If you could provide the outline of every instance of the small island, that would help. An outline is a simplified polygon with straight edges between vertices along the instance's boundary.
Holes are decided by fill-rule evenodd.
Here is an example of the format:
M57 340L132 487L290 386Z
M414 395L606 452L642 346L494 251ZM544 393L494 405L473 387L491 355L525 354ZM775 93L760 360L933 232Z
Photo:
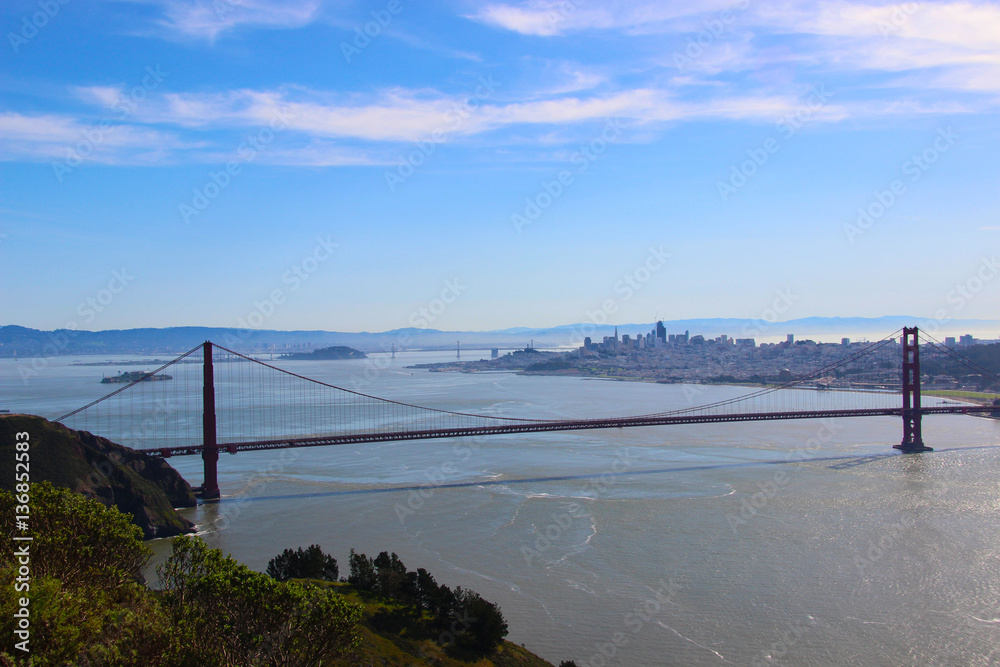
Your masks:
M308 353L292 353L281 355L280 359L287 360L306 360L319 361L330 360L361 359L368 358L364 352L345 346L331 346L333 347L320 348Z

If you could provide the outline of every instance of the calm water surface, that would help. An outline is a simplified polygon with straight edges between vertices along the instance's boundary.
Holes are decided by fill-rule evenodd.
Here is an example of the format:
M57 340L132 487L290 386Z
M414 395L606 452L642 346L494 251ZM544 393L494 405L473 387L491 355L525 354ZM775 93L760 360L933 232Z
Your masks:
M223 502L184 511L208 542L259 570L282 549L318 543L346 568L348 550L397 552L410 569L425 567L442 583L471 587L503 608L512 639L555 663L573 658L580 665L1000 665L1000 422L971 416L925 417L923 434L935 453L903 456L890 449L902 436L898 419L878 418L664 427L395 443L224 454L219 464ZM449 374L407 370L404 365L451 358L449 354L409 353L380 361L364 390L376 395L447 408L529 417L581 417L646 413L718 400L747 391L736 387L691 387L503 374ZM107 393L100 376L134 368L70 367L75 358L60 358L23 380L24 361L0 360L0 408L54 417ZM365 361L284 363L302 374L344 386L365 377ZM194 485L201 482L201 459L177 456L169 461ZM161 556L170 546L161 539L152 543Z

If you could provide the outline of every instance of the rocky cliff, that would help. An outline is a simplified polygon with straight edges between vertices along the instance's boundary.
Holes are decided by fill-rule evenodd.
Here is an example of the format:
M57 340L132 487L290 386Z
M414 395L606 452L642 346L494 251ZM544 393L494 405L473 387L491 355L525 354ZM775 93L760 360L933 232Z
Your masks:
M21 432L29 433L30 451L30 480L36 482L46 480L57 486L71 489L130 515L143 532L146 539L171 536L195 531L193 524L179 515L174 508L195 506L196 500L189 484L163 460L120 445L85 431L76 431L40 417L13 414L0 416L0 489L13 490L15 479L15 434Z

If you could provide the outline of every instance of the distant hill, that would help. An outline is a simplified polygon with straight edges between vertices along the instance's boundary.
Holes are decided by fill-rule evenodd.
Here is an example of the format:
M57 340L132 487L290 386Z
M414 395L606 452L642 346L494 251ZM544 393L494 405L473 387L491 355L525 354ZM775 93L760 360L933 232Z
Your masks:
M133 516L133 522L143 530L144 539L172 536L195 531L193 524L179 515L174 508L195 506L196 500L189 484L162 459L117 444L88 432L72 430L60 424L33 415L0 415L0 489L13 491L15 476L15 433L26 432L30 435L30 478L32 482L50 481L56 487L68 488Z
M585 335L597 340L614 334L616 325L620 335L643 335L654 328L654 323L609 323L598 325L586 322L542 328L521 327L491 331L446 331L408 327L381 332L287 331L208 327L179 327L97 331L66 330L42 331L14 325L0 326L0 357L30 358L74 355L181 354L208 340L241 353L300 353L333 346L345 346L369 353L423 349L454 349L460 340L462 351L488 348L520 349L532 342L535 347L562 347L579 345ZM931 327L937 337L970 333L979 338L1000 338L1000 320L949 320L940 327L926 318L910 316L886 316L874 318L836 317L812 317L778 322L733 318L712 318L663 321L668 333L690 332L712 338L725 334L734 338L777 339L791 333L798 338L813 337L833 341L843 337L870 337L877 339L903 326Z
M293 353L281 355L281 359L292 360L331 360L362 359L368 357L365 353L349 347L343 346L333 346L315 350L308 353Z

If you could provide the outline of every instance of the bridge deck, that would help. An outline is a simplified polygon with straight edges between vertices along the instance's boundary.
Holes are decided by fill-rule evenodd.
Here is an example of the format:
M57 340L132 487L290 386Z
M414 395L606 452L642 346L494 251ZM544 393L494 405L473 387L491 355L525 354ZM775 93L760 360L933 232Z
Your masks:
M219 446L219 450L231 452L364 443L519 433L544 432L671 425L803 419L885 416L901 416L903 408L879 408L875 409L860 409L705 415L644 416L636 417L578 420L558 420L520 424L431 430L393 431L298 438L284 438L247 442L225 443ZM920 414L982 414L997 411L995 406L949 406L921 407ZM205 449L203 445L186 446L143 450L147 453L164 457L199 454Z

